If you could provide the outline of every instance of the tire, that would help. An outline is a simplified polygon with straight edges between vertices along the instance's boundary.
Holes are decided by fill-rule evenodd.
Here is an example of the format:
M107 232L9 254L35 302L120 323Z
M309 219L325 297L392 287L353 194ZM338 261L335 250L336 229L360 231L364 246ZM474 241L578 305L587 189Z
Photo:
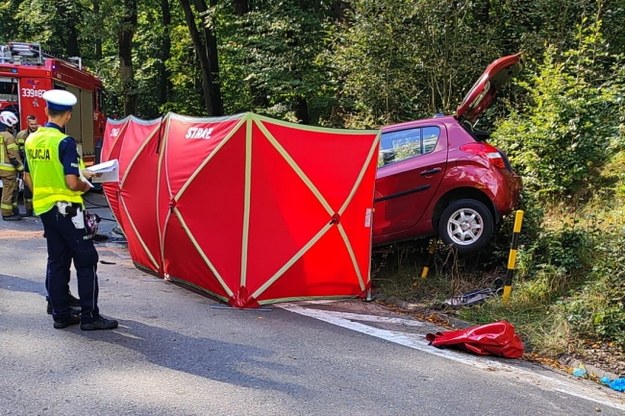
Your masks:
M480 201L472 199L462 199L452 202L444 209L438 223L438 234L445 244L454 246L460 255L466 255L475 253L481 250L487 246L494 234L494 220L493 215L489 209Z

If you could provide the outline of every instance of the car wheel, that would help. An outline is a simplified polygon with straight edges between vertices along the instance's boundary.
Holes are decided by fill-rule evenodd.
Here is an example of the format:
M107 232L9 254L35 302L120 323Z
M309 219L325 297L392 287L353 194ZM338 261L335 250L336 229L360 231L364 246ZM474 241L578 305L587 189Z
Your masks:
M441 215L438 225L439 236L443 240L445 244L452 245L457 248L459 254L465 255L474 253L484 248L492 238L494 230L494 221L492 213L482 202L471 199L461 199L453 202L445 208Z

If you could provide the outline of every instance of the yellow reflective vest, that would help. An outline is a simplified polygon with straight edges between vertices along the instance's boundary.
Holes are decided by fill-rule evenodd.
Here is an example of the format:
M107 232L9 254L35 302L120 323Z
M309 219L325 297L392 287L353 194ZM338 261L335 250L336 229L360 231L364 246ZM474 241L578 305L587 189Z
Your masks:
M83 204L82 192L69 189L66 184L64 169L59 156L59 144L67 135L55 128L49 127L40 127L36 132L31 134L27 139L25 145L26 157L33 186L33 209L36 216L49 211L58 202L62 201Z

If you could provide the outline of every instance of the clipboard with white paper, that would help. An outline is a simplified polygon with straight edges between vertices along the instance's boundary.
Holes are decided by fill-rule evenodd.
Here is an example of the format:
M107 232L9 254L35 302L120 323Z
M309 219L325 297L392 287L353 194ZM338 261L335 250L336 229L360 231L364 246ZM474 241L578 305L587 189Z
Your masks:
M112 182L119 182L119 164L117 159L112 159L112 160L98 164L87 167L87 170L97 175L90 180L95 183Z

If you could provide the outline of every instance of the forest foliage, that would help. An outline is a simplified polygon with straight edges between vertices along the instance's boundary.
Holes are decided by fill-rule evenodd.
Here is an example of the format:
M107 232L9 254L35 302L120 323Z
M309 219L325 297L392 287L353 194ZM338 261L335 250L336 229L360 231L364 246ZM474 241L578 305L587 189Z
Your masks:
M103 79L107 92L108 116L121 117L131 113L149 120L170 111L197 116L230 114L251 111L299 123L342 128L377 128L383 125L452 112L490 61L502 56L522 51L525 68L519 79L504 89L497 104L480 120L481 128L493 131L493 141L506 152L524 180L525 233L521 252L518 297L520 309L531 299L568 324L565 339L577 336L605 340L625 347L625 274L621 207L625 197L625 164L623 137L625 130L625 67L622 53L625 49L625 0L195 0L7 0L0 3L0 44L12 40L41 42L45 49L58 56L81 56L87 67ZM503 311L497 317L513 318Z

